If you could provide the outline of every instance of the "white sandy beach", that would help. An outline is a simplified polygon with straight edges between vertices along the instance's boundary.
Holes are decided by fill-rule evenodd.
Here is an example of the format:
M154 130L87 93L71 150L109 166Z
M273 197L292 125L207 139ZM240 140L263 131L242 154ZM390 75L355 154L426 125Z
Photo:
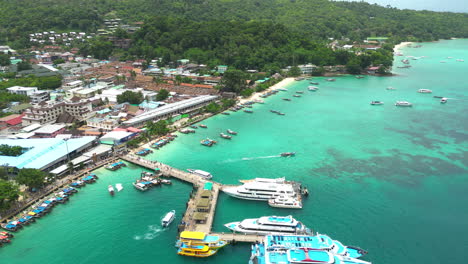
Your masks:
M295 81L294 78L289 77L284 79L280 82L276 84L261 92L255 93L250 96L251 97L245 98L240 98L239 102L242 104L246 102L255 100L260 99L261 99L261 95L266 93L272 90L284 87Z
M414 43L412 42L402 42L400 43L396 45L395 44L394 51L395 52L400 52L401 48L402 48L408 45Z

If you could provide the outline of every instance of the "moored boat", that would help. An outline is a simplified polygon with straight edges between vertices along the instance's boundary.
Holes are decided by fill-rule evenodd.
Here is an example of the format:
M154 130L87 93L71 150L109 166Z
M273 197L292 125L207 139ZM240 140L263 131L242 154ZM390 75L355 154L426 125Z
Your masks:
M213 177L211 173L201 170L195 169L187 169L187 171L193 174L201 177L207 180L211 179Z
M282 100L287 101L291 101L291 99L287 98L282 98Z
M249 219L245 219L239 222L233 222L223 225L234 232L249 234L267 235L272 234L312 234L312 231L303 224L295 219L290 215L288 216L265 216L258 218Z
M333 78L329 78L325 80L331 82L333 82L337 80Z
M230 113L228 112L223 112L220 114L226 115L230 115Z
M253 113L253 110L247 109L242 110L247 113Z
M317 91L319 88L315 86L308 86L308 90L311 91Z
M318 82L310 82L310 84L316 85L320 85L319 84Z
M238 133L230 129L227 129L227 133L228 133L232 135L237 135Z
M357 79L363 79L365 77L363 76L358 76L360 75L354 77Z
M202 128L206 128L208 127L204 124L203 124L198 125Z
M409 102L405 101L396 101L395 106L407 107L411 107L413 105Z
M231 139L232 137L232 136L222 133L220 133L220 137L224 138L225 139Z
M242 199L253 200L267 201L271 199L275 198L279 196L291 196L293 197L297 195L292 183L286 182L282 177L283 182L278 182L277 179L268 179L258 178L248 181L244 181L244 185L236 186L223 187L222 190L225 193L233 197Z
M170 225L171 224L175 217L175 210L171 210L173 211L168 212L161 221L161 225L164 227L166 227Z
M301 95L295 94L294 93L293 97L301 97Z
M198 129L198 126L194 125L190 125L190 127L194 129Z
M215 140L212 140L208 138L206 139L204 139L200 141L201 144L205 146L211 147L213 145L217 143Z
M428 89L420 89L419 88L418 93L432 93L432 90Z
M162 184L171 185L172 183L170 180L166 179L160 179L160 181Z
M381 101L371 101L371 103L369 104L374 105L382 105L385 103Z
M282 208L301 209L302 207L302 203L296 198L292 196L279 196L268 200L268 204L273 207Z
M136 182L132 183L135 188L141 191L146 191L151 187L153 183L148 181L142 181L140 182Z
M112 185L109 185L108 188L108 190L111 196L112 195L113 196L115 192L114 193L114 189Z
M195 133L195 130L186 128L182 129L178 131L184 134Z
M388 90L396 90L396 88L390 86L390 87L385 88Z

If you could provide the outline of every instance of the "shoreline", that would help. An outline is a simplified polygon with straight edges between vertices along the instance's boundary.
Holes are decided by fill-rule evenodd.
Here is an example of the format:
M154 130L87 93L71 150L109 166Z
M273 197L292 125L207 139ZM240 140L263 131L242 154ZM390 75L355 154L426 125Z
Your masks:
M394 52L396 53L401 51L401 49L413 43L414 42L402 42L394 46Z
M296 81L294 79L293 77L289 77L287 78L286 78L272 86L261 92L257 92L246 98L242 98L241 96L238 103L242 104L247 102L250 101L261 99L261 97L260 96L272 90L280 88L288 85Z

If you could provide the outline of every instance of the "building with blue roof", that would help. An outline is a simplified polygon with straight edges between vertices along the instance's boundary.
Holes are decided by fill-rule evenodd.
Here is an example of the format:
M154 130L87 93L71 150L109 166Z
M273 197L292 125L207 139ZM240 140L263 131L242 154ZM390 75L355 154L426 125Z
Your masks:
M77 156L96 144L96 137L88 136L87 137L73 138L67 140L56 138L15 139L0 139L0 145L19 146L27 150L21 155L16 157L8 156L0 156L0 165L3 166L14 167L18 169L26 168L41 169L39 170L49 171L67 162L67 160Z

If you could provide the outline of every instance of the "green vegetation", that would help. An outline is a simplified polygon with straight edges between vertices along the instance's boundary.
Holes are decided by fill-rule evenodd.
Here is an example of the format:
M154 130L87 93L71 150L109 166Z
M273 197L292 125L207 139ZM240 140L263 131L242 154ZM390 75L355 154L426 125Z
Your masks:
M131 104L139 104L144 101L143 94L140 92L138 92L126 91L120 95L117 96L117 101L119 104L127 102Z
M3 109L7 108L9 103L12 102L18 102L25 103L29 102L29 98L25 95L12 94L4 91L0 91L0 109Z
M6 66L10 65L10 56L6 54L0 54L0 66Z
M19 156L23 153L24 149L20 146L10 146L5 144L1 144L3 145L0 145L0 156L15 156L13 157Z
M6 81L0 82L0 90L3 90L9 87L16 86L33 87L37 87L40 89L55 89L60 87L62 83L62 81L61 76L57 76L37 77L33 75L25 77L10 79Z
M60 64L65 63L65 60L61 58L59 59L57 59L53 61L53 64L56 65Z
M19 184L25 185L29 187L30 189L43 187L42 186L44 185L44 181L47 175L47 173L37 169L33 169L25 168L20 170L15 180Z
M168 98L169 94L169 91L165 89L161 89L160 92L159 90L156 96L156 100L158 101L162 101Z
M19 72L24 70L28 70L32 69L32 65L28 62L26 61L22 61L16 64L17 66L17 71Z
M206 112L213 113L219 113L217 112L221 111L222 107L218 104L216 102L212 102L206 106L204 107L206 108L204 108Z
M19 197L19 187L15 184L9 181L2 179L0 179L0 210L7 209L8 209L13 202Z

